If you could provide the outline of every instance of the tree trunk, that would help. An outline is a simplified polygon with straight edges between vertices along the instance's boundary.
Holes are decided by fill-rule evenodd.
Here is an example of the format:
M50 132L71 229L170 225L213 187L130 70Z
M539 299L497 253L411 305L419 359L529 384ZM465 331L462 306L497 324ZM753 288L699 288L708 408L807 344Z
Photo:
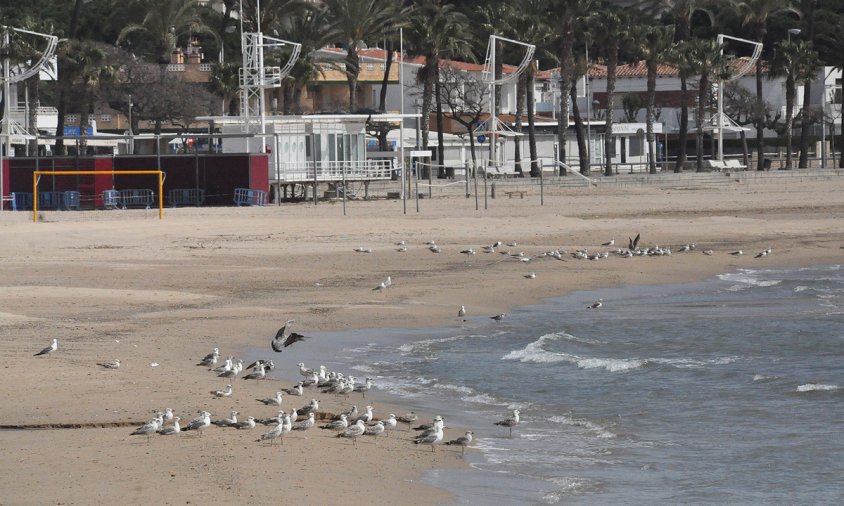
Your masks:
M704 133L703 129L704 125L704 115L706 100L709 89L707 76L702 75L699 82L698 100L698 104L695 115L696 127L696 172L703 172L703 155Z
M801 116L801 130L799 142L799 149L800 151L798 164L798 168L808 168L808 156L809 146L808 131L811 119L808 109L811 102L811 80L807 80L804 84L803 104L803 108ZM802 15L806 22L806 40L813 41L815 34L814 12L817 2L812 1L810 2L804 2Z
M349 113L353 113L358 110L357 96L359 68L359 57L356 48L350 46L347 51L346 64L346 72L348 81L349 95Z
M756 64L756 92L757 118L755 118L757 148L757 171L764 171L764 118L762 117L764 109L763 95L763 86L762 65Z
M424 75L422 99L422 106L420 122L420 127L422 138L422 149L427 151L429 143L430 121L430 114L432 107L432 102L434 90L434 82L436 74L435 70L440 63L435 58L429 54L426 60L426 68L424 71Z
M528 71L528 82L526 91L527 99L528 134L529 138L529 148L531 163L531 168L530 175L533 177L540 177L540 170L538 159L535 125L534 102L534 88L535 84L534 73L534 67L532 64Z
M26 85L29 90L28 97L29 101L28 106L28 119L27 117L29 128L28 133L37 135L38 131L38 109L40 106L40 80L37 75L27 80ZM29 151L29 156L34 156L38 149L37 139L31 140L32 147Z
M678 154L674 172L677 173L682 172L686 162L687 154L688 126L688 96L687 77L686 72L681 69L680 73L681 89L681 101L682 99L681 113L678 136Z
M745 168L749 168L750 164L749 147L748 149L747 137L745 131L741 129L740 136L742 144L743 154L743 164Z
M656 162L656 158L654 150L655 142L654 123L655 95L657 68L657 63L656 59L652 57L647 62L647 94L646 117L646 138L648 146L649 162L649 174L657 174Z
M522 116L524 113L524 101L526 93L525 87L528 75L524 74L517 79L516 102L515 127L515 133L522 133ZM521 137L518 136L514 138L514 148L515 170L520 176L523 176L523 172L521 156Z
M844 169L844 147L842 147L842 151L839 156L839 168ZM844 141L844 114L840 114L840 119L842 136L842 141ZM834 139L834 127L833 132L832 138ZM842 146L844 146L844 142L841 142Z
M605 157L604 176L613 176L611 149L611 145L615 140L612 133L613 129L614 95L617 76L616 74L618 59L618 49L615 47L610 47L608 56L607 67L607 85L606 94L607 104L606 108L605 153Z
M437 148L438 160L439 164L437 175L438 178L445 178L445 171L443 166L444 162L444 118L442 106L442 98L440 88L440 78L439 65L436 70L435 87L436 111L437 133L438 144Z
M287 83L283 88L283 108L282 110L284 115L288 115L292 114L294 103L293 97L295 82L293 83Z
M560 101L558 123L558 161L565 164L566 158L566 145L569 115L568 101L566 98L571 87L572 51L574 40L572 22L567 19L562 27L563 39L558 56L561 63L560 72ZM568 175L565 166L559 166L559 175L563 176Z
M586 144L584 124L577 103L577 83L573 82L569 93L572 103L572 114L575 124L575 130L578 148L580 171L581 174L587 175L590 171L589 154Z
M794 80L792 76L788 76L786 80L786 135L786 164L785 169L788 170L792 169L792 159L793 117L794 100L796 93Z
M385 46L386 55L387 54L384 73L382 79L379 101L379 106L378 110L381 112L386 112L386 104L387 90L389 83L389 76L394 57L392 50L388 50Z

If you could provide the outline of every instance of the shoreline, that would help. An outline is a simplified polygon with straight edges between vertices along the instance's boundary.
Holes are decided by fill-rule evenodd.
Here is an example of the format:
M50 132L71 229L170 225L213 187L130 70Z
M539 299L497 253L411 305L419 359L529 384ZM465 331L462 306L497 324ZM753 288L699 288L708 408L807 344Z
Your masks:
M210 398L208 391L225 385L191 365L216 345L223 355L264 345L285 318L296 318L299 333L374 328L417 329L455 325L458 306L465 305L471 317L481 318L576 291L636 284L652 285L698 281L735 269L840 264L844 201L839 180L682 191L651 188L568 191L546 197L546 206L499 199L488 212L476 212L463 198L424 200L421 214L403 216L396 201L354 202L345 218L338 206L301 204L244 209L224 208L168 210L162 223L149 212L45 213L45 221L36 225L0 216L3 255L0 328L7 337L0 350L9 359L0 399L18 409L4 415L2 423L92 422L145 417L150 410L172 405L185 419L209 405L220 418L235 405ZM262 432L182 438L176 446L156 439L149 448L122 429L79 429L71 431L27 431L23 434L2 433L7 447L29 452L26 458L3 465L5 490L16 483L42 494L7 498L13 502L56 500L60 493L72 504L92 497L117 501L128 477L143 483L127 500L147 503L166 490L175 502L187 497L217 501L238 498L260 503L279 497L267 464L313 454L317 459L354 458L379 469L380 479L357 471L328 491L319 465L285 468L285 482L297 484L283 496L325 502L352 493L373 493L386 500L413 498L419 504L447 503L454 498L425 484L411 494L404 486L430 470L458 464L447 458L432 459L405 444L357 452L316 435L274 451L250 441ZM497 254L460 255L463 248L516 240L527 255L559 247L601 249L600 243L615 237L616 245L641 232L644 245L698 243L698 252L661 257L590 261L542 259L523 265ZM38 482L36 468L50 464L57 445L69 455L55 484ZM275 385L234 385L246 393L236 401L263 418L269 414L249 404L251 397L269 396ZM167 449L175 465L175 477L163 473L147 455ZM252 474L240 469L233 485L231 463L256 460L269 462ZM46 357L31 357L53 337L60 338L60 353ZM119 357L126 364L115 372L98 368L95 362ZM384 292L372 290L388 274L394 286ZM91 480L105 476L116 485L90 488ZM430 253L422 243L434 239L444 253ZM754 261L752 255L772 245L772 256ZM409 251L396 253L394 243L405 239ZM741 258L727 255L732 248L747 250ZM354 253L356 247L372 247L373 253ZM700 254L703 248L715 249L713 257ZM536 271L536 279L524 279L526 271Z

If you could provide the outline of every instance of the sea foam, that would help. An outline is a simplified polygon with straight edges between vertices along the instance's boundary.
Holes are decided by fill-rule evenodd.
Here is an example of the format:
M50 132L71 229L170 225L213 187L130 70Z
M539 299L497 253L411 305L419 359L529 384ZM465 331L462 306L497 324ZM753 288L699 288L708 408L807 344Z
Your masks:
M832 391L837 390L840 388L838 385L828 384L817 384L811 383L798 386L797 389L798 392L828 391Z

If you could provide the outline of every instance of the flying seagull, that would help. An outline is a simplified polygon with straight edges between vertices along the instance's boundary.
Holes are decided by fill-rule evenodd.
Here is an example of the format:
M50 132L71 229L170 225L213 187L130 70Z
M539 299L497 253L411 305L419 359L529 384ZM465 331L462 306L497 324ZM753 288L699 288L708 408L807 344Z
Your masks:
M279 329L275 337L271 342L272 349L277 352L282 352L284 348L289 346L299 341L309 338L309 336L305 336L294 332L288 332L288 328L295 320L287 320L284 326Z
M57 339L53 338L51 345L43 349L39 352L34 355L35 356L39 356L48 354L56 350L57 348Z
M638 243L640 239L640 234L637 234L635 238L633 239L629 239L629 250L635 250L637 247Z

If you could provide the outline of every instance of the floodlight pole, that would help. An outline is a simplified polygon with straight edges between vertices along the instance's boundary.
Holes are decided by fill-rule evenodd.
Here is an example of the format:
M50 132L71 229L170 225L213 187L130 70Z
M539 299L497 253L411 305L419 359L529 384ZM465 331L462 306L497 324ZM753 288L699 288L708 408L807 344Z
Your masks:
M724 83L723 78L719 79L717 100L718 104L718 108L717 119L718 123L717 127L718 135L718 160L723 162L723 91ZM724 39L722 34L718 34L717 38L717 42L720 48L720 54L723 55L723 47Z
M496 130L497 124L496 105L496 78L495 74L496 66L496 41L497 37L493 35L491 38L491 46L490 71L492 74L490 96L491 107L490 114L490 164L495 168L497 159L496 154ZM485 169L485 174L488 169Z

